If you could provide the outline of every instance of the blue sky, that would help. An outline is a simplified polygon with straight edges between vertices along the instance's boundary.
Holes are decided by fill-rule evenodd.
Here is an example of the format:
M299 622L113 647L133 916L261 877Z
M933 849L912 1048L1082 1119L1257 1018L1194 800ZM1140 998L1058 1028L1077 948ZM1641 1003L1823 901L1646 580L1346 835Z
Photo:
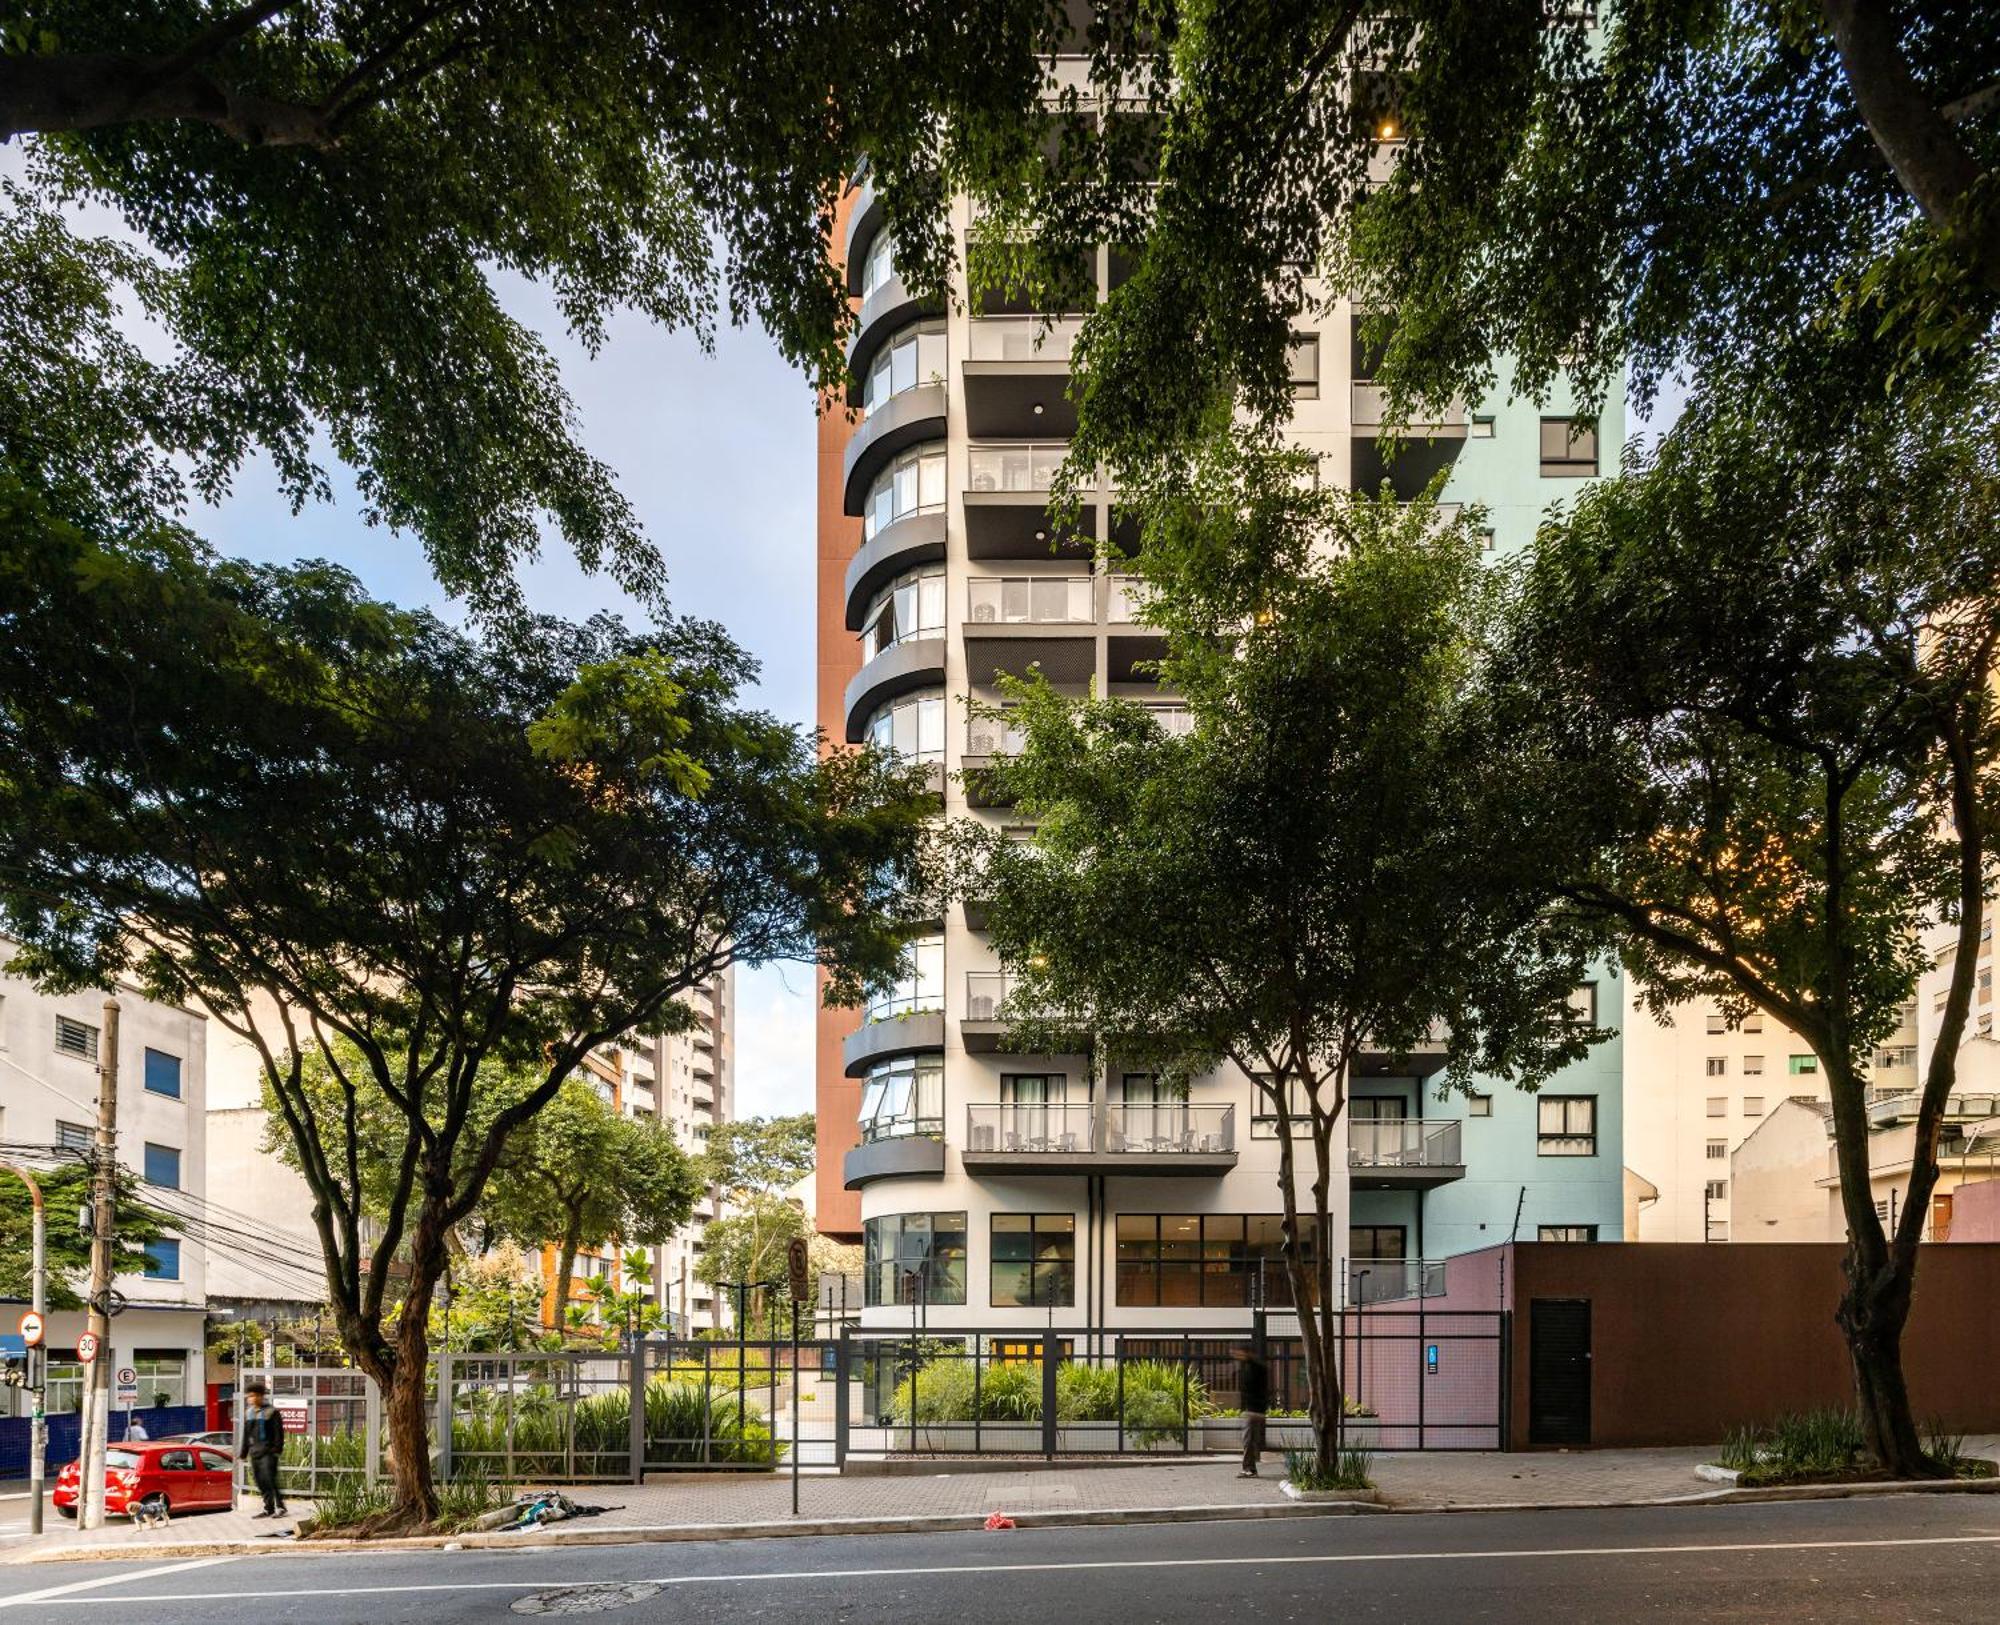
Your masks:
M540 289L516 281L503 289L510 312L542 334L558 357L576 405L582 444L610 466L667 564L672 609L717 620L764 663L755 701L787 721L813 721L815 440L814 395L760 330L724 330L708 355L690 333L665 333L637 317L620 317L595 358L566 338L553 304ZM415 540L363 524L358 499L341 470L327 459L337 499L291 514L268 467L252 467L221 506L192 516L198 528L227 553L268 562L325 556L353 570L377 596L459 614L438 592ZM736 1060L739 1112L745 1115L813 1109L813 976L809 966L772 966L738 973ZM613 581L582 572L558 539L521 573L528 602L539 610L575 617L603 608L631 608Z

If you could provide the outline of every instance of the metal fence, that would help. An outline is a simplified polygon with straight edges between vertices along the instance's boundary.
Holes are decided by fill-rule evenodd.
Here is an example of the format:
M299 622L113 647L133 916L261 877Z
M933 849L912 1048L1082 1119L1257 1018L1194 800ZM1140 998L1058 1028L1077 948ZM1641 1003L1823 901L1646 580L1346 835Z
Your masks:
M262 1371L241 1371L241 1382L261 1381L284 1422L285 1444L280 1463L280 1487L286 1494L312 1499L325 1494L338 1482L373 1482L381 1473L381 1408L375 1384L360 1370L349 1367L276 1366ZM241 1447L242 1419L240 1387L234 1404L236 1473L239 1494L255 1495Z
M630 1361L622 1354L590 1351L440 1354L434 1368L443 1374L435 1427L440 1478L478 1475L499 1483L548 1482L581 1483L630 1481L632 1454Z

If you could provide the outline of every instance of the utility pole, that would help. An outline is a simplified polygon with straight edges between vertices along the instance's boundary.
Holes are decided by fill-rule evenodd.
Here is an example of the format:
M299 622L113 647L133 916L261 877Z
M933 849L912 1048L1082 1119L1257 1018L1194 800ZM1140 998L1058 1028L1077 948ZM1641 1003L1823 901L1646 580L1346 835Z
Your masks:
M47 1447L45 1400L46 1346L44 1341L28 1348L23 1369L32 1395L29 1482L30 1487L29 1534L38 1535L43 1531L45 1470ZM39 1184L26 1169L0 1163L0 1168L20 1178L29 1190L32 1206L32 1249L31 1308L37 1317L46 1317L46 1220L44 1200Z
M114 1212L120 1004L114 997L104 1001L100 1050L98 1119L92 1172L93 1204L88 1329L96 1338L96 1357L86 1370L86 1386L91 1401L87 1413L88 1431L81 1454L83 1502L80 1526L85 1529L101 1528L103 1521L111 1371L113 1363L108 1316Z

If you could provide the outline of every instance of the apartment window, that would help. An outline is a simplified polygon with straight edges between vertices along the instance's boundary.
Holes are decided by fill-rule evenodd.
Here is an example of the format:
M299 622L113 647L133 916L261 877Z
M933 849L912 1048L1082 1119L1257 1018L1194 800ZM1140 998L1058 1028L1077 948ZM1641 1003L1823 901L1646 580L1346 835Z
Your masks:
M860 293L865 300L895 276L893 236L888 230L878 232L864 260Z
M893 1215L863 1221L865 1306L908 1305L919 1302L941 1306L962 1306L966 1300L967 1215L963 1211Z
M148 1142L143 1146L143 1177L148 1184L167 1189L179 1189L181 1185L181 1151L175 1148Z
M903 1058L875 1066L864 1079L860 1117L861 1138L864 1143L907 1136L943 1137L944 1072L941 1056L929 1055Z
M1710 1077L1718 1077L1727 1075L1727 1056L1708 1056L1706 1060L1706 1075Z
M92 1062L99 1058L99 1033L95 1026L58 1015L55 1019L55 1048L57 1053Z
M891 398L921 385L943 383L946 369L946 344L945 323L939 318L919 322L901 330L883 346L863 383L861 405L864 416L878 409Z
M1544 477L1588 477L1598 474L1598 437L1596 427L1572 417L1543 417L1540 422L1540 474Z
M1269 1074L1258 1076L1251 1122L1251 1138L1275 1139L1278 1135L1278 1115L1271 1091L1273 1080ZM1310 1139L1312 1132L1311 1093L1298 1078L1287 1078L1285 1085L1285 1097L1294 1139Z
M1406 1227L1401 1225L1363 1225L1349 1226L1349 1262L1367 1263L1372 1262L1399 1261L1407 1257L1408 1244Z
M1131 1307L1247 1307L1257 1301L1260 1280L1265 1302L1274 1307L1290 1307L1291 1294L1282 1259L1281 1215L1275 1214L1118 1214L1116 1221L1115 1303ZM1310 1250L1313 1220L1301 1216Z
M181 1061L179 1057L147 1047L144 1051L144 1069L143 1086L147 1092L175 1099L182 1097Z
M1991 967L1983 967L1978 971L1977 982L1980 1003L1990 1003L1992 998L1993 974Z
M880 750L893 752L907 762L943 762L946 704L941 691L929 691L901 697L881 707L870 718L864 730L865 742Z
M1468 1117L1491 1117L1493 1108L1493 1096L1489 1093L1474 1093L1466 1096L1466 1113Z
M1709 1240L1720 1243L1729 1241L1729 1226L1727 1220L1710 1220L1707 1227Z
M1819 1063L1816 1054L1794 1054L1789 1057L1789 1071L1792 1076L1815 1075L1819 1072Z
M1537 1240L1543 1242L1596 1243L1599 1235L1599 1227L1594 1224L1555 1224L1537 1226Z
M134 1353L131 1364L136 1375L142 1405L159 1405L180 1406L188 1403L187 1357L182 1351L137 1349Z
M162 1238L146 1243L145 1250L147 1260L143 1272L145 1279L178 1281L181 1277L181 1242L173 1238Z
M990 1302L993 1307L1026 1307L1069 1306L1075 1303L1076 1220L1073 1214L996 1213L992 1217L990 1264Z
M1765 1108L1763 1096L1745 1096L1743 1100L1743 1112L1746 1117L1759 1117L1763 1115Z
M871 539L892 523L917 512L941 510L946 502L945 449L942 443L930 442L900 455L872 484L863 510L864 539Z
M916 638L943 636L946 618L946 576L944 567L940 565L902 575L873 599L866 616L860 639L863 663L899 644Z
M1762 1013L1757 1011L1753 1011L1745 1016L1740 1026L1740 1030L1747 1034L1761 1034L1764 1030L1764 1017Z
M1721 1179L1706 1180L1705 1187L1705 1198L1709 1200L1726 1200L1728 1181Z
M905 950L903 976L867 1008L870 1021L922 1012L941 1010L943 1006L944 942L941 935L915 940Z
M1593 982L1586 982L1579 985L1569 996L1568 1005L1575 1020L1584 1025L1595 1026L1597 1022L1597 985Z
M1596 1096L1548 1096L1544 1095L1538 1101L1538 1156L1591 1156L1596 1154Z
M1742 1059L1741 1072L1746 1076L1761 1076L1764 1069L1764 1058L1760 1055L1745 1055Z
M1727 1097L1707 1097L1705 1107L1708 1118L1721 1118L1727 1116Z
M86 1125L62 1121L56 1123L56 1143L59 1150L88 1152L93 1148L94 1139L92 1129Z
M1708 1012L1706 1019L1706 1030L1710 1035L1726 1033L1727 1029L1726 1017L1719 1011Z
M1320 393L1320 342L1317 334L1307 335L1294 335L1290 344L1290 382L1293 395L1298 399L1317 399Z

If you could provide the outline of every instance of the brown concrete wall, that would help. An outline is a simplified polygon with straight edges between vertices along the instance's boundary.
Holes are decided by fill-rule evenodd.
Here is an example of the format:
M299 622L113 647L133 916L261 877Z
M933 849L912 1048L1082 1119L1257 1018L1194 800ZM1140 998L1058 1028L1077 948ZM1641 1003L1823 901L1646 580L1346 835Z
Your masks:
M823 402L818 421L816 468L817 506L816 532L817 614L816 719L829 748L841 748L844 737L844 687L860 666L859 643L844 623L844 582L846 567L861 543L861 521L842 512L842 464L853 427L842 404ZM844 1239L860 1239L860 1194L843 1189L842 1169L845 1153L857 1143L860 1084L843 1076L840 1041L859 1023L857 1012L827 1008L821 1003L816 1010L816 1112L817 1116L816 1223L821 1232ZM837 207L832 241L843 241L852 194ZM816 978L816 992L824 993L824 977Z
M1738 1425L1769 1420L1780 1412L1852 1403L1852 1380L1843 1342L1831 1316L1843 1286L1841 1243L1777 1243L1755 1246L1683 1244L1536 1244L1509 1247L1506 1273L1514 1316L1510 1448L1528 1449L1531 1301L1537 1298L1584 1298L1592 1303L1592 1446L1712 1445ZM1903 1349L1916 1416L1971 1433L2000 1431L2000 1386L1992 1378L2000 1347L2000 1244L1925 1245Z

